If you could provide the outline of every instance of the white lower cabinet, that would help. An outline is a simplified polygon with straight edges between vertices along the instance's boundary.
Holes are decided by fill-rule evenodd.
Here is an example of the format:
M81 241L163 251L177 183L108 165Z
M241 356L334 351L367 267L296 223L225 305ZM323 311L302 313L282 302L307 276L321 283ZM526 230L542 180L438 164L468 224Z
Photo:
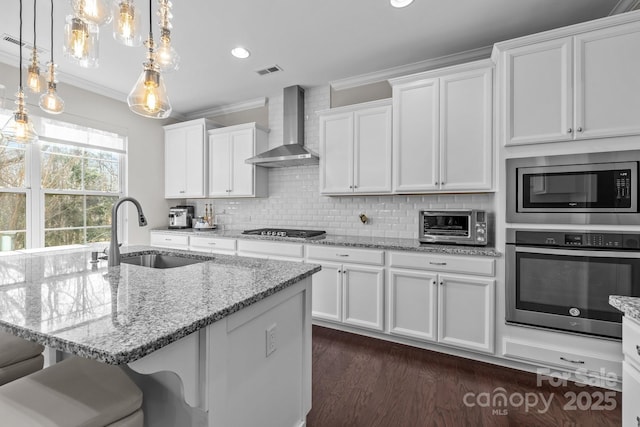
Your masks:
M353 249L340 247L307 245L307 262L322 265L322 270L314 275L312 281L312 316L316 318L372 330L380 331L384 330L384 251L376 250ZM351 261L346 264L345 260Z
M300 243L294 243L267 241L261 241L239 240L237 248L239 256L243 256L273 260L300 262L303 260L304 252L304 245Z
M640 427L640 408L637 403L640 402L640 322L632 319L625 315L623 318L623 336L622 343L624 358L623 364L622 401L622 427Z
M150 246L162 247L166 248L188 250L189 248L189 236L185 235L180 235L175 233L169 232L164 233L160 232L151 232L150 235Z
M390 334L421 340L440 343L487 353L494 353L495 305L495 280L476 276L493 275L495 260L475 257L464 257L393 252L389 253L389 290L388 294L389 330ZM468 274L449 274L448 271Z
M194 251L210 253L215 253L229 255L234 255L236 251L236 239L218 238L203 236L191 236L189 242L189 249Z
M441 343L488 353L494 353L494 331L495 319L494 308L495 280L489 279L391 268L389 272L389 333L421 340Z

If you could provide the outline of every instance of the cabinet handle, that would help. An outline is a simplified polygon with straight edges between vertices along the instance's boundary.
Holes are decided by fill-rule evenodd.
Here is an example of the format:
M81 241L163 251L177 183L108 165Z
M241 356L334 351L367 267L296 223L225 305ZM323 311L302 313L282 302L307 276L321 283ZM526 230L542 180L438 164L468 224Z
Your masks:
M184 190L180 190L179 193L185 193L185 191Z
M583 132L583 128L581 127L579 127L575 130L577 130L577 132Z
M345 274L347 273L347 270L343 270L342 273Z
M341 257L349 257L349 254L336 254L336 256Z
M218 243L212 242L207 243L210 245L215 245Z
M573 131L573 129L572 128L568 128L567 133L571 134Z
M445 262L437 262L429 261L430 266L431 265L434 265L443 266L448 264Z
M432 285L437 285L437 283L435 279L433 280L432 281Z
M560 359L563 361L568 362L574 364L584 364L585 362L581 360L574 360L568 359L564 357L561 356Z
M338 272L340 275L342 272L342 270L339 269Z
M636 418L637 426L640 427L640 416L637 416Z
M358 188L357 184L356 186L355 184L353 188L355 189Z
M640 345L636 345L636 350L639 356L640 356Z
M443 185L447 184L443 181L439 184Z
M352 189L353 189L353 185L350 185L349 188Z
M438 184L439 186L439 182L437 180L434 184L437 186Z
M172 239L170 238L166 238L163 240L168 241L172 241Z
M442 281L439 282L440 286L444 286L444 281L440 280Z

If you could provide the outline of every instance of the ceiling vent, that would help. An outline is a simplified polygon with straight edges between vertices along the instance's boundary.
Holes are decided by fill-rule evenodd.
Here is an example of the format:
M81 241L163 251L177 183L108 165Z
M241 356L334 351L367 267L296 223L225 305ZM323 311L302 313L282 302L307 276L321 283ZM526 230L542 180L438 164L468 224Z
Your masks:
M2 36L2 40L11 43L15 45L20 46L20 43L19 38L14 36L7 33L3 33ZM22 46L23 47L29 49L27 50L32 50L33 48L33 44L26 42L23 39ZM49 50L39 47L38 46L37 50L39 54L43 54L49 52Z
M272 65L274 66L267 67L263 69L257 70L256 73L262 76L270 74L277 72L284 71L281 67L277 65Z

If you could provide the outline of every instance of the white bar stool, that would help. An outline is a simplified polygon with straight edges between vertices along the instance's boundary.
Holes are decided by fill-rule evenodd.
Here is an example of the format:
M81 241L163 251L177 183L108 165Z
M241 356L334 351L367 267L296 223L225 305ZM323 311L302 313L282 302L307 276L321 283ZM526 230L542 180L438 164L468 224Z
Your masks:
M44 358L42 354L44 347L40 345L23 339L2 331L0 331L0 385L2 385L39 370L43 368Z
M3 425L27 427L31 426L46 427L142 427L144 423L143 412L141 408L143 396L141 391L119 367L79 357L73 357L0 387L0 412Z

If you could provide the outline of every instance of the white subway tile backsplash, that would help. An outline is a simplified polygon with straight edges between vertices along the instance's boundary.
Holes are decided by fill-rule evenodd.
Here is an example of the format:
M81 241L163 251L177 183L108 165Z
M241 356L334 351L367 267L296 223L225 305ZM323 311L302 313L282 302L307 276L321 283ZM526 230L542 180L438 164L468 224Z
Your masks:
M327 197L319 194L319 166L301 166L296 167L269 169L269 194L267 198L188 200L187 202L196 206L196 215L203 215L205 203L213 203L217 225L224 230L240 230L267 227L322 229L331 234L373 237L418 238L418 210L423 209L456 208L471 208L493 210L494 194L353 196ZM305 145L314 152L319 152L319 118L316 112L330 107L329 87L307 89L305 95ZM269 98L269 148L282 144L282 97ZM369 223L361 224L359 213L365 213L370 219Z

